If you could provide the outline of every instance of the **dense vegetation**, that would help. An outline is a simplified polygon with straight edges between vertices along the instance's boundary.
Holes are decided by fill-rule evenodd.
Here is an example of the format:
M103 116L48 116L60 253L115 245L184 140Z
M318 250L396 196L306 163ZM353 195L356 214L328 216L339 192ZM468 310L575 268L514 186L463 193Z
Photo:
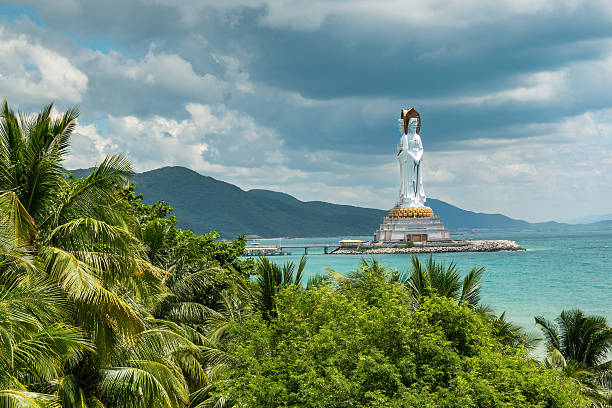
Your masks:
M387 275L366 268L358 281L340 282L336 288L324 285L305 290L295 287L282 291L277 299L278 316L269 322L257 314L251 314L229 330L232 339L227 348L237 360L220 383L225 395L238 406L251 407L287 406L308 407L491 407L503 406L526 407L577 407L582 402L575 390L534 362L528 360L524 349L503 346L494 336L491 323L465 305L458 305L452 300L434 295L423 299L415 311L405 288L400 284L388 281Z
M240 260L246 240L220 241L215 231L202 235L178 228L170 206L162 200L147 206L127 182L133 173L129 161L119 156L108 157L81 179L67 176L62 165L79 112L74 108L54 119L49 105L36 115L16 115L4 101L0 119L0 407L174 407L241 406L343 407L347 406L568 407L610 404L610 362L605 362L612 343L612 334L604 319L574 311L563 312L556 323L538 317L551 351L546 361L538 362L527 355L532 340L501 316L495 316L480 304L480 279L485 269L475 268L462 275L454 265L446 266L414 258L410 273L391 272L375 261L364 261L360 268L346 277L330 270L327 276L303 280L306 261L278 265L264 258L256 262Z

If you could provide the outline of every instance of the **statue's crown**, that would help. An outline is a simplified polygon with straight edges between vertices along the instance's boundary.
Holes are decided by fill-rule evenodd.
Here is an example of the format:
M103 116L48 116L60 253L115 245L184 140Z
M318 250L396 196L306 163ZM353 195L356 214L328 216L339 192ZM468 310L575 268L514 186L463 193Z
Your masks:
M418 135L420 133L421 121L420 115L417 110L413 107L412 107L408 109L402 109L401 112L401 119L403 119L404 123L404 134L407 134L408 130L408 125L410 118L415 118L419 121L418 122L416 131Z

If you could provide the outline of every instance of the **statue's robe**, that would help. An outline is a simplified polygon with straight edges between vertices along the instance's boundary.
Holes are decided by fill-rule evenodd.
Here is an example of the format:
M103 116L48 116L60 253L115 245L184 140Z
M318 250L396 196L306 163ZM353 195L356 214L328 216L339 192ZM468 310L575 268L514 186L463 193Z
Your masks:
M421 166L423 151L422 141L417 133L413 135L403 135L400 144L400 149L398 153L398 158L400 165L401 178L400 187L400 198L402 206L413 207L423 207L426 199L422 182Z

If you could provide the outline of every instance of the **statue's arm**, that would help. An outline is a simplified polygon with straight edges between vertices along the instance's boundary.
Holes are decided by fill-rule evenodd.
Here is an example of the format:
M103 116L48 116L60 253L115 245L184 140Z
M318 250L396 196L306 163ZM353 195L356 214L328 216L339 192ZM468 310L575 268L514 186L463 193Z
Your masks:
M410 155L410 156L413 160L418 162L421 160L423 153L423 149L413 149L403 151L405 152Z
M423 155L423 148L419 149L413 157L415 161L420 161Z
M421 140L418 136L417 138L417 142L416 146L415 153L413 156L416 161L420 161L423 155L424 150L423 147Z

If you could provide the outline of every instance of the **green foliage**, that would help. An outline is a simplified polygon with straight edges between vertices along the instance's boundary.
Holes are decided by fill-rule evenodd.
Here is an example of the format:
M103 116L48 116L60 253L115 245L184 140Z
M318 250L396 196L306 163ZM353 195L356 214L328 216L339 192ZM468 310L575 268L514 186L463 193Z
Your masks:
M302 284L303 273L306 266L306 257L302 255L296 272L294 261L289 261L282 265L272 262L268 257L260 257L255 267L255 279L256 283L255 288L257 293L256 298L256 306L263 314L264 318L269 319L276 316L276 294L282 288L292 286L297 286Z
M245 242L244 237L229 243L218 243L216 231L201 237L177 228L169 206L163 201L147 207L125 185L132 172L131 163L119 156L109 156L81 179L65 175L62 164L78 114L77 109L70 109L56 120L51 117L51 104L36 115L16 115L5 101L0 116L0 402L2 406L127 407L145 406L184 407L189 403L189 392L210 385L210 367L204 357L209 341L205 336L208 315L196 319L194 310L222 314L206 307L223 300L227 289L242 282L250 264L239 261ZM170 320L154 319L156 313Z
M248 277L253 268L253 260L239 260L243 255L247 240L242 234L232 241L219 241L220 235L214 230L202 235L198 235L189 230L184 230L177 227L178 222L173 213L173 209L169 204L162 200L150 205L143 204L143 194L135 194L133 184L119 189L119 194L123 198L122 203L133 215L135 224L133 228L138 231L138 235L148 249L149 258L156 261L166 269L171 269L180 263L180 270L194 270L201 269L204 261L211 267L233 268Z
M480 281L485 271L484 267L470 269L462 279L454 262L447 266L441 263L436 262L431 254L426 264L421 263L417 256L412 255L412 273L403 275L398 279L407 286L412 296L415 307L417 307L424 296L428 296L433 293L442 296L457 300L459 303L469 305L473 307L477 306L480 300Z
M219 383L219 394L239 406L258 407L283 406L306 407L412 407L578 407L584 404L577 389L553 372L547 370L528 358L524 349L505 346L494 338L490 321L466 306L436 295L422 299L419 310L413 312L409 292L375 268L364 270L358 285L348 282L337 289L327 284L307 289L294 285L280 290L276 297L277 317L267 323L260 314L253 314L231 326L232 339L227 349L236 356L236 362Z
M546 366L559 371L564 375L578 382L582 386L584 394L590 397L596 406L612 406L612 360L608 360L610 351L612 351L612 328L608 326L605 318L600 316L585 316L583 312L576 309L562 311L553 323L542 316L535 316L536 324L540 327L545 337L549 355L545 361Z

